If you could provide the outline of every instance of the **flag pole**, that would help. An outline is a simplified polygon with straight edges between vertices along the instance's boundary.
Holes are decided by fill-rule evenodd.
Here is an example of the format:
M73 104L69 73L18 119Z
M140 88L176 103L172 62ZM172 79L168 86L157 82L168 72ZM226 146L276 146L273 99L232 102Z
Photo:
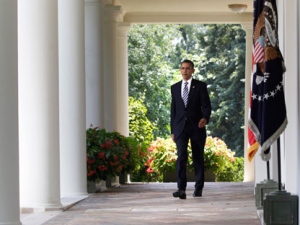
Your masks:
M282 187L281 182L281 158L280 151L281 153L280 148L280 137L278 137L277 142L277 146L278 162L278 190L281 191L281 185Z
M270 172L269 165L269 161L267 161L267 180L270 180Z
M267 164L267 180L270 180L270 164L268 159ZM270 147L268 147L264 152L264 154L268 154L270 151Z

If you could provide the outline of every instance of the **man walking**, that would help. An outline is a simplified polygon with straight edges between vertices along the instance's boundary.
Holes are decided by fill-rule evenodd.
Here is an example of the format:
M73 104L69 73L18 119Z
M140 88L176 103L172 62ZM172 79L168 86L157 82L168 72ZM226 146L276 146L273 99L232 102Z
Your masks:
M172 194L175 198L186 199L186 192L185 194L187 183L186 172L188 156L187 148L190 140L191 145L194 170L196 182L195 183L194 197L202 197L202 190L204 186L204 148L206 140L206 129L205 127L209 120L211 112L211 105L206 83L193 79L192 75L195 71L193 62L189 60L183 60L180 69L183 80L171 86L171 94L172 98L171 107L171 136L177 147L177 159L176 166L177 184L178 190Z

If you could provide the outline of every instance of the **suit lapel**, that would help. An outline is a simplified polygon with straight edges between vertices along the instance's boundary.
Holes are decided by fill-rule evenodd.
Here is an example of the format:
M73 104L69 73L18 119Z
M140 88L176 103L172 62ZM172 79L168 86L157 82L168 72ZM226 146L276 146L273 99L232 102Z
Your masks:
M182 86L181 88L182 82L179 82L177 86L176 87L177 91L176 89L176 92L178 96L179 99L180 97L183 107L185 107L183 99L182 100L181 90Z
M189 93L188 97L188 101L187 106L188 106L192 99L194 95L196 89L196 85L195 84L194 79L192 79Z

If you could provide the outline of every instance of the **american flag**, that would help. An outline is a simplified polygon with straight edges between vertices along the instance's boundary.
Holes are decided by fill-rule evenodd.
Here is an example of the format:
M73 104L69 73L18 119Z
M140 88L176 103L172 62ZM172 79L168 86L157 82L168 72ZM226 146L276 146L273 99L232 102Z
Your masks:
M263 63L264 59L264 39L262 35L261 38L260 36L256 42L255 41L254 54L253 52L254 58L254 63Z
M286 108L285 103L283 81L283 73L285 72L285 68L282 55L279 48L278 37L278 25L276 0L254 0L253 42L252 67L252 84L250 96L250 112L248 138L250 146L248 150L248 159L251 161L257 150L261 149L262 158L268 160L268 157L264 157L265 151L276 141L287 126Z

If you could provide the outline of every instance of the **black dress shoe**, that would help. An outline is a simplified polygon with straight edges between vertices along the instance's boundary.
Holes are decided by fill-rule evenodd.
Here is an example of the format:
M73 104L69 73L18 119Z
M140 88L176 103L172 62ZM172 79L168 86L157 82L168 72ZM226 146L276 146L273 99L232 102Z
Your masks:
M202 189L198 190L195 190L193 196L194 197L202 197Z
M185 191L181 190L179 190L173 193L173 197L178 198L179 197L181 199L186 199L186 195Z

